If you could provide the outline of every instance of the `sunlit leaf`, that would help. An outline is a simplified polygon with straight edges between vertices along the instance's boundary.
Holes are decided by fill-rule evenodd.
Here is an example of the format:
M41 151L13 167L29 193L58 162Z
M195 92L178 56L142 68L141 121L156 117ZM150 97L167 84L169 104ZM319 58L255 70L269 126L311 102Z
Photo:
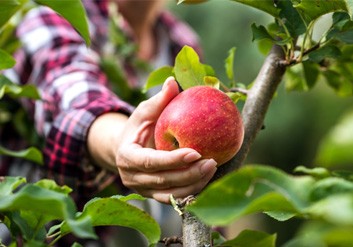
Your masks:
M1 1L0 16L0 30L2 26L6 24L6 23L16 12L21 6L21 2L17 0L3 0Z
M0 146L0 154L2 155L6 155L14 157L21 158L32 161L38 164L43 164L43 159L42 154L38 149L34 147L30 147L26 149L17 151L10 150Z
M89 31L88 22L84 6L80 0L67 0L63 1L43 0L34 0L37 4L45 5L51 8L58 13L63 16L66 20L70 22L73 27L79 32L85 41L87 45L90 45L90 36Z
M274 211L273 216L281 216L278 220L282 220L281 211L285 215L296 215L299 211L307 206L308 191L301 188L309 188L314 183L314 179L306 176L300 177L292 177L274 168L256 165L252 166L249 165L242 168L237 171L227 175L220 180L215 182L208 187L199 195L196 201L187 208L205 222L212 225L221 225L228 224L238 218L251 213L259 212Z
M207 74L206 70L204 65L200 63L199 57L197 53L189 46L184 46L177 56L175 60L174 72L176 79L184 91L185 90L193 86L199 85L203 85L203 79Z
M351 189L349 193L335 194L328 196L314 204L305 211L307 213L315 216L315 218L320 218L324 220L335 224L342 225L348 225L353 226L353 189Z
M13 191L21 185L25 183L26 183L26 179L22 177L18 177L6 176L7 177L2 177L0 183L0 197L6 196L12 194Z
M218 78L217 77L209 76L205 76L203 81L204 83L204 85L213 87L217 89L221 88L220 87L220 82Z
M35 226L39 229L42 229L46 224L55 219L62 220L66 220L71 231L78 236L83 236L81 232L88 232L90 225L87 219L75 219L76 207L71 197L60 192L53 191L39 186L35 184L26 184L19 190L12 194L0 198L0 211L5 212L21 212L21 221L25 221L28 226Z
M35 85L29 84L23 85L18 85L12 82L6 77L4 75L0 75L0 100L6 94L7 94L14 98L25 97L33 99L40 99L40 96L38 91Z
M231 99L234 103L237 103L239 99L243 98L245 96L240 93L236 92L226 92L226 93Z
M147 92L150 88L160 85L162 85L169 76L174 76L173 69L173 67L169 66L164 66L150 73L145 85L144 84L143 92Z
M225 68L226 74L228 78L230 81L234 81L234 58L236 50L235 46L228 51L228 55L226 59L225 60Z
M129 227L139 231L146 237L150 244L156 243L160 240L161 231L159 226L157 222L149 215L145 212L130 204L124 198L120 196L114 196L107 198L96 198L91 200L86 204L80 217L90 217L93 226L106 226L108 225ZM61 234L65 234L69 232L69 230L65 222L61 228ZM127 199L143 199L140 197L132 196Z
M310 168L302 166L299 166L294 169L294 172L301 173L313 176L314 177L323 178L328 177L332 174L327 169L322 167L318 167Z
M14 66L16 62L15 60L11 55L4 51L0 49L0 70L10 68Z

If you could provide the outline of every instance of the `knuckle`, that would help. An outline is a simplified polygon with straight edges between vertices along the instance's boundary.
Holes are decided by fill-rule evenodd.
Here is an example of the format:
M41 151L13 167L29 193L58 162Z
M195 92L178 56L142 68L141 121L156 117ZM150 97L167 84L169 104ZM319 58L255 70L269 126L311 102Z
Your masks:
M150 157L146 157L143 165L146 170L153 170L153 163Z
M157 186L165 186L166 185L166 181L165 177L159 176L158 177L157 175L156 180L155 182Z

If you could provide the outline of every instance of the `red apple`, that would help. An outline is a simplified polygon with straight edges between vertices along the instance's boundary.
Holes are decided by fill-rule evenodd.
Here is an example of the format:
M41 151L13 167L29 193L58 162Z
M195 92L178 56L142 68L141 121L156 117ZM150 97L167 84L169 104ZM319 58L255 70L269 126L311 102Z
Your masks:
M241 116L234 102L223 92L215 88L208 86L194 86L182 92L173 99L165 108L157 121L155 129L155 145L158 150L166 150L170 151L175 149L188 147L194 149L200 153L203 158L213 158L219 166L230 160L239 150L243 141L244 134L244 130Z

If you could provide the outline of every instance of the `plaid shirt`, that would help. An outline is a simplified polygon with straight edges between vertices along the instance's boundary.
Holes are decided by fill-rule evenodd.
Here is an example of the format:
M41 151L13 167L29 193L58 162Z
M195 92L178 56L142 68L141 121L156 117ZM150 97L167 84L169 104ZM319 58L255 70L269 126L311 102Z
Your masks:
M29 101L24 105L34 120L36 129L40 135L45 137L45 144L43 149L46 177L54 179L60 184L66 184L73 188L78 199L88 199L108 185L113 184L122 187L117 176L91 163L86 152L86 145L87 131L96 117L107 112L121 112L129 115L134 108L120 99L111 91L108 80L99 65L101 55L108 39L108 20L107 1L91 0L83 0L89 20L92 46L87 47L81 37L72 27L69 23L47 7L39 7L30 11L18 27L17 36L23 44L21 48L15 55L17 63L15 67L5 72L10 79L21 84L34 83L40 91L41 99L35 102ZM197 38L187 25L181 22L168 12L162 12L157 24L164 29L169 42L170 64L174 61L175 56L183 45L193 46L196 51L200 51ZM131 82L136 78L136 71L130 68L126 73ZM129 29L125 21L121 28L124 33ZM8 164L2 163L0 171L4 172L4 166L8 168Z

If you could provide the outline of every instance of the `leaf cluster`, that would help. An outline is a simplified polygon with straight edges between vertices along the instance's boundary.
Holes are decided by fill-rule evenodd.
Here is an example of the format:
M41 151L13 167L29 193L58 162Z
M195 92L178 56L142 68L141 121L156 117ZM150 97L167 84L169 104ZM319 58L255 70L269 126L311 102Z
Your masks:
M338 95L343 96L352 95L353 91L352 84L352 59L350 55L352 51L353 33L352 8L353 8L351 1L341 0L333 1L289 0L280 0L276 1L268 0L261 1L243 0L233 0L256 8L269 14L274 18L274 22L266 26L253 24L251 28L253 33L253 40L259 42L260 49L266 51L274 44L281 46L285 54L285 59L282 64L288 67L285 76L285 81L287 90L292 90L307 91L314 87L318 81L325 81ZM327 20L330 24L326 28L320 25L320 20ZM320 37L315 37L318 32Z
M327 224L344 228L353 228L353 183L352 176L341 176L340 173L331 172L323 168L315 168L311 169L304 167L299 167L294 171L305 175L295 175L288 174L274 167L261 165L247 165L238 170L227 175L223 178L215 182L208 187L200 194L195 202L186 208L207 224L212 225L226 225L243 216L258 213L264 213L273 218L279 221L285 221L297 216L306 220L315 220L327 223Z
M132 194L127 196L115 196L107 198L95 198L89 201L84 207L83 212L78 212L74 203L70 195L71 189L66 186L58 186L54 181L45 179L39 181L35 183L27 183L24 177L2 177L0 184L0 210L1 222L5 224L11 233L13 241L21 240L27 246L49 246L53 245L61 238L70 233L82 239L88 238L93 239L97 238L94 229L97 226L120 226L129 227L139 231L143 234L151 245L158 242L161 232L158 224L150 215L127 202L133 200L144 200L144 198L136 194Z
M16 62L12 55L14 51L21 46L20 42L16 39L14 34L16 26L21 19L32 7L40 5L49 7L68 20L79 33L88 45L90 44L89 31L85 10L80 0L55 1L45 0L7 0L1 2L0 15L0 71L11 68L15 65ZM41 140L35 133L33 125L27 117L24 110L16 101L21 98L36 100L40 99L40 95L36 87L31 84L21 85L13 82L3 74L0 74L0 126L10 126L16 130L19 134L27 140L29 144L38 147L41 145ZM40 153L34 146L27 149L18 151L12 151L0 146L0 154L26 159L42 164L42 158Z
M149 76L143 89L144 91L148 91L151 88L163 84L166 79L170 76L174 77L183 91L191 87L201 85L211 86L224 91L233 101L235 103L240 99L244 100L245 96L244 92L239 92L235 87L236 83L235 83L233 67L235 48L231 48L227 57L225 60L225 69L229 82L225 83L221 82L211 65L202 63L199 56L192 47L185 45L178 54L175 59L174 66L165 66L152 71ZM234 85L234 87L229 88L226 84Z

